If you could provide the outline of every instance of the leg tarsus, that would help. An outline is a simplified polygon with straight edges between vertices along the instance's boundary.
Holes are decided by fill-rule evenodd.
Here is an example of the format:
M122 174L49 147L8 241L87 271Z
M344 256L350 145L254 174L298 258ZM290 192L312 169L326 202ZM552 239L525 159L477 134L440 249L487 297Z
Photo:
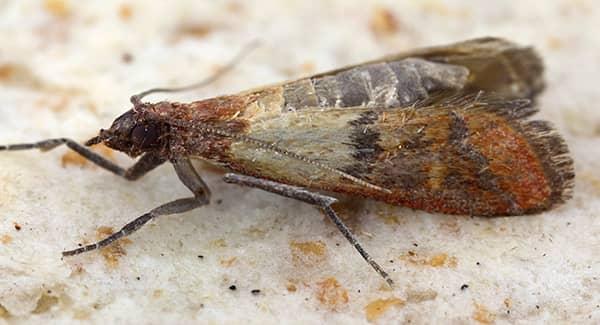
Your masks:
M388 273L375 261L372 258L363 248L349 228L345 225L330 205L320 207L323 211L337 227L343 235L354 247L367 263L387 282L389 286L393 287L393 280L390 278Z
M47 151L52 149L71 140L64 138L57 138L44 140L38 142L30 143L26 143L6 145L0 145L0 151L12 151L25 150L38 149L42 151Z
M228 183L232 183L250 187L259 188L269 192L296 199L310 204L319 206L335 225L342 234L354 247L363 258L386 282L389 286L393 286L393 281L385 270L376 262L369 255L362 247L357 238L339 217L331 206L337 199L317 193L311 192L301 187L294 186L271 181L243 175L227 173L224 177L224 181Z
M166 203L139 217L127 224L118 231L99 241L93 244L87 245L73 250L65 251L61 254L64 256L71 256L98 249L107 246L113 242L126 236L136 231L149 221L159 216L166 215L175 214L189 211L203 205L203 203L199 201L195 198L190 198L180 199Z

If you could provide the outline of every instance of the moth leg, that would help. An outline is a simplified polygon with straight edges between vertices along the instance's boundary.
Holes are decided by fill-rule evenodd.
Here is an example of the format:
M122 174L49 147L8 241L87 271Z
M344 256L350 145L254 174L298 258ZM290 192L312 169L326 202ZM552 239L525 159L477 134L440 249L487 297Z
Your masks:
M362 247L357 238L339 217L331 206L337 199L332 197L309 191L301 187L294 186L257 178L243 175L229 173L224 176L224 182L237 184L245 186L257 188L314 205L319 206L322 210L336 226L345 238L349 241L368 264L392 287L393 282L386 271L376 262L371 257Z
M62 256L71 256L101 248L106 246L119 239L129 235L136 231L149 221L160 216L183 213L194 209L209 203L210 196L210 192L207 186L197 173L191 163L188 159L184 159L173 162L174 168L179 178L184 184L194 195L194 197L179 199L169 202L158 207L128 223L118 231L95 243L72 250L62 252Z
M39 142L22 144L4 145L0 145L0 151L6 150L7 151L38 149L42 151L49 151L63 144L72 150L76 152L89 161L106 170L130 180L136 180L145 174L163 163L165 160L150 153L144 155L133 165L128 170L121 167L97 153L91 150L87 147L67 138L59 138L44 140Z
M131 166L124 171L123 177L128 180L134 181L140 178L152 170L159 166L163 164L166 160L152 153L145 153L142 157Z

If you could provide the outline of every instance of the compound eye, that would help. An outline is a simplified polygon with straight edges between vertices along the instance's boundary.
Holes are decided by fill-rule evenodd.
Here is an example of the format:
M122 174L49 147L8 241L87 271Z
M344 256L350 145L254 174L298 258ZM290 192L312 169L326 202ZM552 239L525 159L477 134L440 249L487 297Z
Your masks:
M131 139L133 143L141 148L149 148L158 145L159 132L156 126L152 125L138 125L133 128L131 135Z

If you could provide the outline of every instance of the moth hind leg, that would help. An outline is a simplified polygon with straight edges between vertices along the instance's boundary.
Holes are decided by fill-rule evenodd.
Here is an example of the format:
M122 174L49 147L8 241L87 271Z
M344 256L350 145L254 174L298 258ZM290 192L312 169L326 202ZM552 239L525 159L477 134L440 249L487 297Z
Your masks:
M331 205L338 199L310 191L301 187L294 186L244 175L228 173L224 177L224 182L257 188L314 205L318 206L336 226L342 234L354 247L365 261L388 283L388 285L393 286L393 281L385 270L376 262L372 258L364 249L356 237L343 221L339 217Z

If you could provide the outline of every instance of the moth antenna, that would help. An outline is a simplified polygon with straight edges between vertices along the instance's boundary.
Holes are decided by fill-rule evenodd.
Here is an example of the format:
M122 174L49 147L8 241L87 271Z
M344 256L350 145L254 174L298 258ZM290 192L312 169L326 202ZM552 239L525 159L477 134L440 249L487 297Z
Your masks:
M259 39L255 39L245 45L225 66L213 74L203 80L186 86L165 88L152 88L132 96L131 95L130 102L134 105L134 109L140 105L143 98L154 93L168 93L181 92L201 88L214 82L233 69L249 54L260 45Z
M369 188L387 193L391 193L390 189L383 188L365 181L352 175L346 173L304 156L279 147L271 143L268 143L261 140L241 135L231 134L224 131L212 128L200 128L201 131L231 138L255 145L260 148L272 151L313 165L336 174L355 183Z

